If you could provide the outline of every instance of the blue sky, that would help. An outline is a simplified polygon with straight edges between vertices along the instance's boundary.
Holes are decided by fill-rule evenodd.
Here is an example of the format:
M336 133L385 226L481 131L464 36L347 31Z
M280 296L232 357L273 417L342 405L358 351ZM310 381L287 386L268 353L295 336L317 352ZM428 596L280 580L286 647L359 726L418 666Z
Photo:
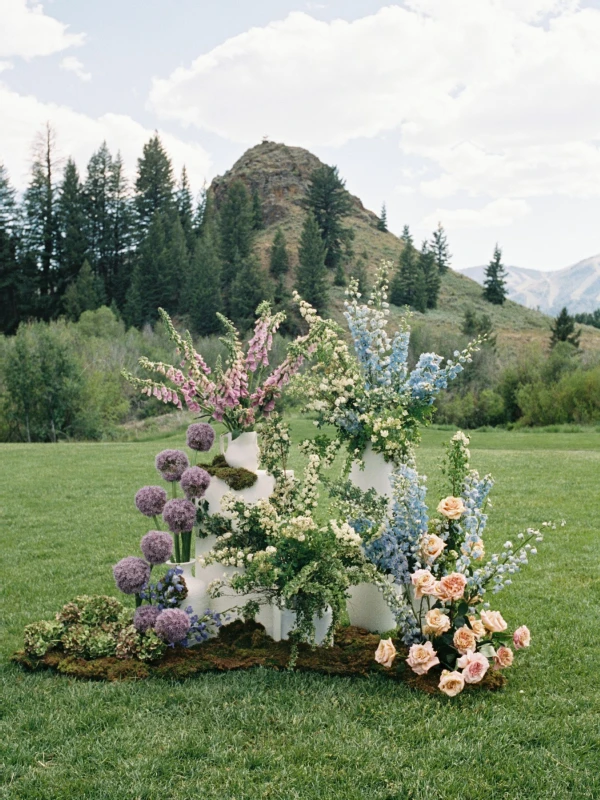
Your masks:
M120 149L131 175L144 141L158 128L178 170L186 163L195 189L230 167L236 157L263 137L309 148L328 163L336 163L350 190L375 212L386 201L390 226L396 233L408 222L418 242L441 220L448 230L456 268L487 262L497 240L503 248L505 263L541 269L561 268L600 251L600 3L571 0L408 0L402 3L349 0L298 3L287 0L105 0L101 2L0 0L0 156L17 187L26 184L32 138L47 119L55 125L61 152L74 155L82 171L92 151L106 138L112 150Z

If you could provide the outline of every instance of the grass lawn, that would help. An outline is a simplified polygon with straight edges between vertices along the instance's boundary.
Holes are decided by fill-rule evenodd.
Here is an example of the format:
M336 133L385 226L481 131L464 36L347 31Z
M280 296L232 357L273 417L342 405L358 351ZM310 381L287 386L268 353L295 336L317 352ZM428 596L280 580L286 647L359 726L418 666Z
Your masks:
M472 435L472 461L482 472L491 471L497 480L490 520L488 551L528 526L566 517L568 525L550 533L529 567L494 604L513 626L527 623L534 637L531 649L520 653L506 689L498 693L466 693L454 699L426 696L378 678L350 680L268 671L207 675L186 682L86 683L46 673L29 675L7 662L12 651L20 646L23 625L52 615L65 602L80 593L115 593L110 566L125 555L136 554L145 523L133 505L133 494L142 484L157 482L152 457L166 446L182 446L182 434L158 441L106 444L0 445L2 476L0 571L1 678L0 725L0 799L5 800L63 798L121 800L165 798L315 800L383 800L600 798L600 512L600 433L479 433ZM438 462L447 431L427 430L419 456L425 474ZM294 425L299 436L314 430L306 421Z

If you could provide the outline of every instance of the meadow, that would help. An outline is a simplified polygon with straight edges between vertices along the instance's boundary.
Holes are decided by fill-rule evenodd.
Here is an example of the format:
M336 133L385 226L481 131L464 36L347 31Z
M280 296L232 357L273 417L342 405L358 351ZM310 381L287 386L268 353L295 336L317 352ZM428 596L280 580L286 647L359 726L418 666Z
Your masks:
M1 698L0 703L0 799L5 800L157 800L165 798L216 800L330 800L381 800L580 799L600 797L600 639L598 635L600 599L600 431L570 433L489 431L472 434L472 465L496 478L487 541L490 551L529 526L565 518L568 524L548 533L529 566L494 603L513 627L526 623L533 633L532 647L520 654L502 692L466 692L457 698L431 697L379 678L347 679L265 670L209 675L183 682L91 683L43 673L29 674L8 662L28 622L51 617L61 605L80 593L116 593L110 567L124 556L135 552L146 525L133 506L134 492L143 484L157 482L152 458L159 450L184 444L183 430L156 441L43 445L0 445L2 480L0 547ZM433 472L450 432L431 429L425 432L418 462L435 489ZM296 438L315 431L310 422L293 420Z

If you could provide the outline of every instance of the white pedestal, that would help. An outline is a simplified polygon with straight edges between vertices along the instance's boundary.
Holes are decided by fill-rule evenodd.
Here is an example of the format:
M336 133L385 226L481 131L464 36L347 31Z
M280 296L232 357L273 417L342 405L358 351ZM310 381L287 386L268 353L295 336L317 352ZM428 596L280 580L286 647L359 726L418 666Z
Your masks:
M350 597L347 602L347 609L351 625L363 628L371 632L381 633L395 629L397 625L395 617L386 602L382 593L375 584L363 583L350 587L349 593Z
M265 499L271 496L275 487L275 478L264 470L257 470L257 479L254 485L242 490L232 490L225 481L213 476L204 496L209 506L208 514L222 514L221 505L221 501L224 495L228 493L232 493L241 500L247 503L254 503L261 499Z
M391 496L392 487L390 480L394 470L394 463L386 461L381 453L374 452L369 442L364 452L362 461L354 461L350 470L349 478L352 483L364 492L373 489L380 495L384 495Z
M270 620L270 630L260 616L256 620L262 623L265 627L267 634L276 641L287 640L296 623L296 612L285 608L281 609L273 605L268 607L271 611ZM315 643L320 646L325 642L327 634L332 621L332 610L328 606L322 617L315 616L313 619L315 627Z

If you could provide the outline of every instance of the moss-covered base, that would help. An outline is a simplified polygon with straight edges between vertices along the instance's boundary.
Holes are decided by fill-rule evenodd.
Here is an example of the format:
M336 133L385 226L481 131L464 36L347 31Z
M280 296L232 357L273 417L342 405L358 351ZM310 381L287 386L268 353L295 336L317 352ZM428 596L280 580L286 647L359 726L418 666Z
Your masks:
M201 463L197 464L211 475L224 481L232 490L239 491L252 487L257 481L257 474L245 468L235 468L228 465L224 456L218 453L210 464Z
M267 635L261 625L253 621L235 621L221 629L219 637L193 648L171 647L159 661L147 663L132 659L120 659L110 657L86 660L54 650L37 660L20 651L13 656L13 660L28 669L50 668L68 676L98 680L118 680L157 677L183 679L205 672L244 669L260 666L281 670L287 669L290 661L291 644L287 641L275 642ZM398 650L397 667L386 669L374 661L374 654L381 637L356 627L341 627L336 634L333 648L311 648L306 645L299 645L295 669L339 676L364 676L370 673L379 673L390 679L406 682L409 686L431 693L436 693L439 676L438 672L422 676L415 675L404 663L407 652L405 647L396 642ZM490 671L481 683L469 686L468 689L499 689L505 684L506 678L499 672Z

